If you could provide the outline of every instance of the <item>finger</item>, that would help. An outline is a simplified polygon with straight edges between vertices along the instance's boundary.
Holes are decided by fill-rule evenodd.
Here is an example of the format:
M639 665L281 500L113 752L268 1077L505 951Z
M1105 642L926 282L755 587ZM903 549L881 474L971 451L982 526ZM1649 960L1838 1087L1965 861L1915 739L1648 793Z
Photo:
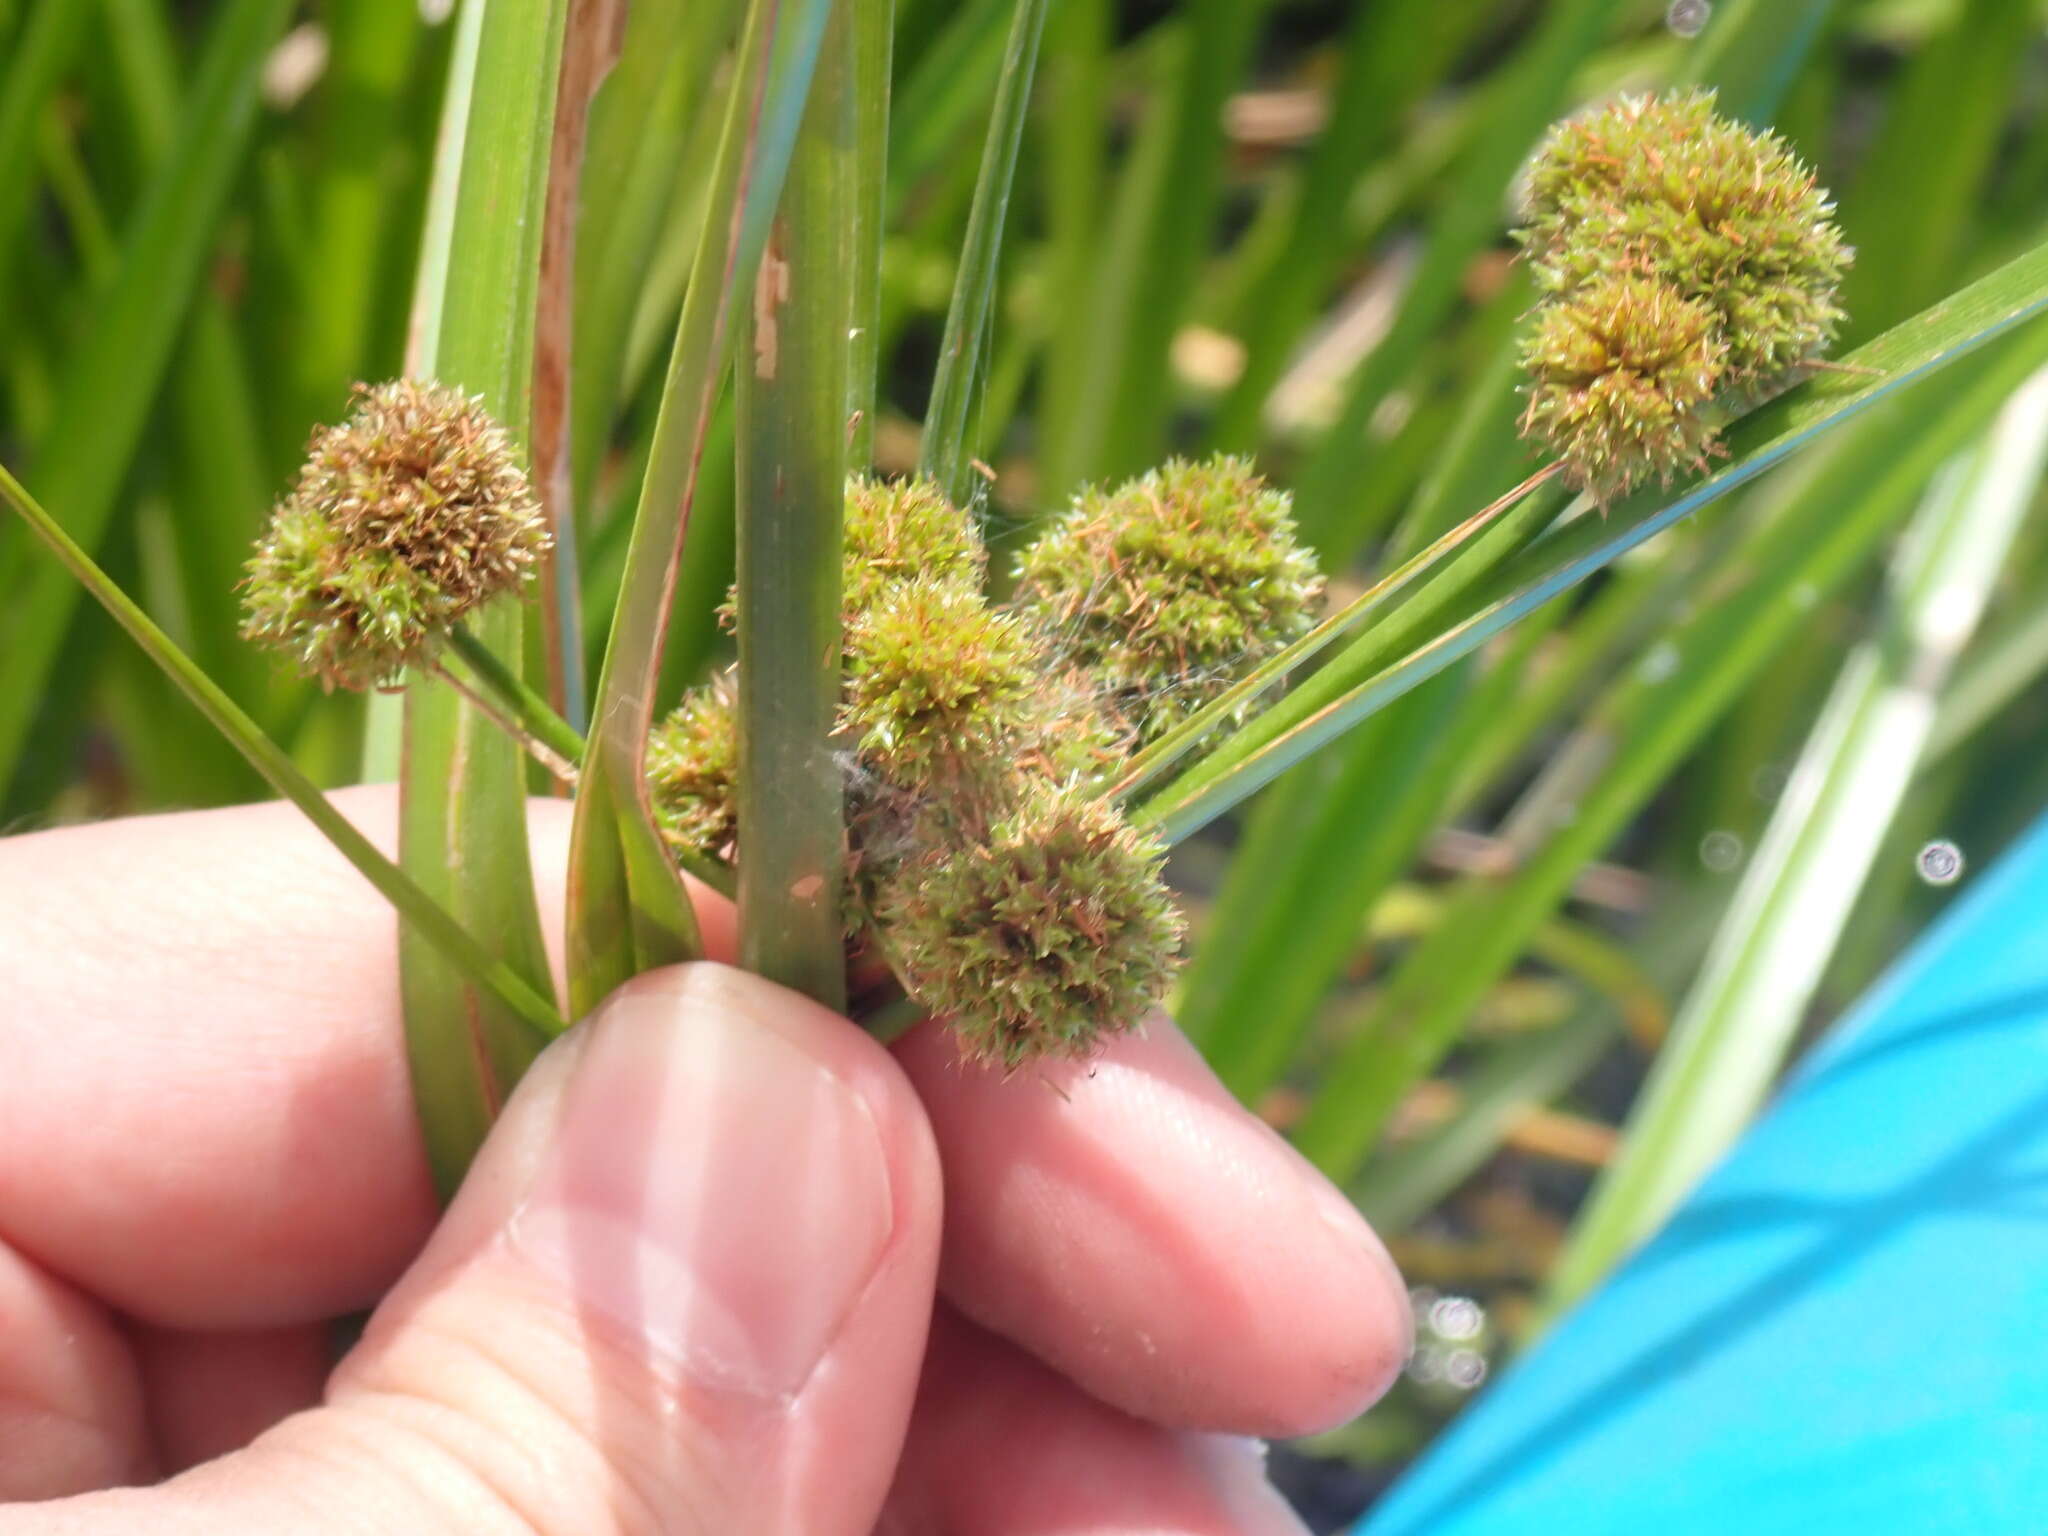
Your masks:
M1295 1435L1351 1418L1389 1386L1407 1353L1410 1327L1406 1291L1388 1254L1348 1201L1277 1135L1238 1105L1174 1025L1156 1016L1141 1035L1121 1036L1091 1061L1050 1064L1011 1075L961 1062L949 1031L924 1025L900 1043L897 1055L926 1103L947 1173L942 1291L965 1315L1020 1344L1104 1401L1155 1422L1249 1434Z
M0 1156L0 1235L129 1315L167 1327L238 1331L307 1321L371 1305L418 1250L437 1213L407 1080L397 973L397 922L388 904L286 804L128 820L0 840L0 1051L0 1118L10 1145L36 1154ZM530 824L542 913L561 911L569 807L535 801ZM395 793L366 789L337 795L336 802L382 846L395 844ZM714 898L699 905L713 953L730 952L730 910Z
M78 1492L139 1481L153 1474L155 1468L136 1363L118 1327L99 1304L0 1243L0 1502L55 1498Z
M541 1058L515 1094L442 1225L335 1375L324 1407L288 1420L248 1448L149 1491L100 1494L24 1513L9 1533L356 1531L558 1533L658 1529L867 1536L901 1447L932 1302L939 1206L936 1158L917 1101L886 1053L831 1014L769 984L712 965L642 977Z
M129 1333L142 1376L150 1426L163 1471L172 1474L244 1446L282 1419L317 1404L332 1361L328 1329L316 1323L250 1332L209 1333L131 1326Z
M877 1536L1269 1536L1305 1536L1305 1528L1265 1480L1263 1451L1256 1441L1170 1430L1129 1417L1090 1398L1007 1343L941 1310L934 1327L910 1434Z

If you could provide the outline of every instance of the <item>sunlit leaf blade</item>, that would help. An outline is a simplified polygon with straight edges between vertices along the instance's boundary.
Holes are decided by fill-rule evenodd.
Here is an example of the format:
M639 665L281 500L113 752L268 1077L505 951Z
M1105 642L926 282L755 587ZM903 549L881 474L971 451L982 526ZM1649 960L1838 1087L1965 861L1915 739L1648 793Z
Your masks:
M1553 464L1534 473L1378 579L1339 610L1317 623L1309 632L1254 667L1228 689L1151 742L1127 763L1109 792L1123 797L1138 794L1155 782L1204 739L1261 694L1278 686L1290 674L1354 631L1448 555L1465 545L1501 516L1522 503L1553 478L1560 466Z
M1639 492L1603 519L1585 518L1531 547L1499 574L1489 600L1388 667L1372 671L1342 654L1279 705L1215 748L1207 758L1141 805L1139 815L1176 839L1186 836L1373 711L1472 650L1514 621L1691 513L1745 483L1897 389L1936 372L2048 308L2048 245L2037 248L1872 341L1799 388L1750 414L1729 435L1730 463L1676 498ZM1356 645L1371 657L1371 632Z
M643 766L675 573L730 347L732 307L744 277L757 269L785 175L830 5L823 0L754 0L742 37L720 144L705 197L702 233L676 336L594 709L590 746L573 821L567 921L571 1013L585 1013L618 985L650 967L697 957L700 943L680 878L662 845L649 808Z

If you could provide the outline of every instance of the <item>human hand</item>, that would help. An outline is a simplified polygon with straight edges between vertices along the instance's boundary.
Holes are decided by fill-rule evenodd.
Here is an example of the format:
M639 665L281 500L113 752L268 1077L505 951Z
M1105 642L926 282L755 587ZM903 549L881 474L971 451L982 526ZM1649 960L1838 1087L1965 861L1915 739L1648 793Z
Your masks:
M453 1206L438 1219L406 1078L391 911L288 807L268 806L129 821L0 841L0 1519L0 1533L707 1531L989 1536L1298 1531L1242 1436L1300 1433L1346 1419L1386 1388L1408 1347L1406 1298L1389 1258L1345 1201L1226 1093L1164 1019L1088 1063L1001 1076L957 1062L944 1031L922 1026L890 1051L804 999L718 965L644 976L541 1057L508 1105ZM543 912L559 912L567 807L544 802L532 817ZM348 791L338 803L388 846L396 805L387 791ZM375 1304L364 1338L331 1369L328 1320ZM713 954L731 953L731 912L710 897L698 903Z

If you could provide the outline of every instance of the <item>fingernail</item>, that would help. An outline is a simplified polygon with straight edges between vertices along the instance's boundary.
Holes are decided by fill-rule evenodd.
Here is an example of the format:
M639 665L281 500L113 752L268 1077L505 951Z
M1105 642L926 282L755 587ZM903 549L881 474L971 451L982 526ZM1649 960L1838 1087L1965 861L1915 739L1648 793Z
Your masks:
M860 1094L775 1026L784 999L767 984L718 967L698 966L661 992L626 993L590 1022L591 1037L565 1090L558 1132L511 1227L513 1244L584 1306L630 1329L700 1386L774 1400L795 1396L814 1371L879 1264L893 1225L887 1162L874 1118Z
M1247 1536L1308 1536L1309 1529L1268 1479L1266 1446L1258 1440L1222 1435L1192 1436L1193 1449L1205 1476L1231 1522L1231 1529Z
M1386 1294L1387 1303L1403 1329L1403 1359L1412 1352L1414 1331L1412 1308L1406 1283L1388 1249L1355 1205L1319 1172L1304 1163L1304 1171L1314 1203L1327 1229L1334 1235L1342 1249L1351 1254Z

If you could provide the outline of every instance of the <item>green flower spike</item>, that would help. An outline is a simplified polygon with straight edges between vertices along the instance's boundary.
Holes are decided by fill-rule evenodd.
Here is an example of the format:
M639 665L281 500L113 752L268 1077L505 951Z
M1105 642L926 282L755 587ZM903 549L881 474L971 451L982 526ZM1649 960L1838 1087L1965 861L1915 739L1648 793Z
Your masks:
M1038 718L1039 660L1032 637L1014 617L994 611L977 588L960 580L931 577L886 584L877 600L858 616L846 635L847 680L839 724L866 766L895 788L920 791L992 782L1006 774L1021 739Z
M1184 926L1159 872L1165 850L1127 826L1112 806L1044 785L979 843L925 855L890 872L878 893L876 921L907 990L922 1007L949 1018L968 1055L1013 1069L1038 1056L1085 1056L1107 1036L1135 1027L1163 995L1174 973Z
M1520 430L1563 460L1568 482L1604 503L1653 474L1668 479L1676 467L1702 464L1714 443L1706 412L1722 377L1726 350L1707 307L1655 278L1620 275L1597 279L1563 300L1543 308L1521 354L1532 379Z
M684 858L717 859L727 850L737 832L737 719L729 700L709 687L694 690L650 733L646 763L650 798L659 830L673 851Z
M1109 493L1092 488L1078 497L1070 511L1021 554L1014 604L1045 637L1056 658L1091 684L1105 711L1119 718L1138 741L1148 741L1228 688L1239 676L1308 630L1323 587L1312 556L1296 540L1288 496L1267 487L1243 458L1222 456L1200 463L1175 460Z
M367 688L390 684L405 667L430 662L451 625L492 597L517 590L549 540L541 512L509 439L477 402L438 384L401 379L374 387L358 386L355 408L345 423L316 433L297 486L276 511L246 570L244 636L291 653L302 668L329 687Z

